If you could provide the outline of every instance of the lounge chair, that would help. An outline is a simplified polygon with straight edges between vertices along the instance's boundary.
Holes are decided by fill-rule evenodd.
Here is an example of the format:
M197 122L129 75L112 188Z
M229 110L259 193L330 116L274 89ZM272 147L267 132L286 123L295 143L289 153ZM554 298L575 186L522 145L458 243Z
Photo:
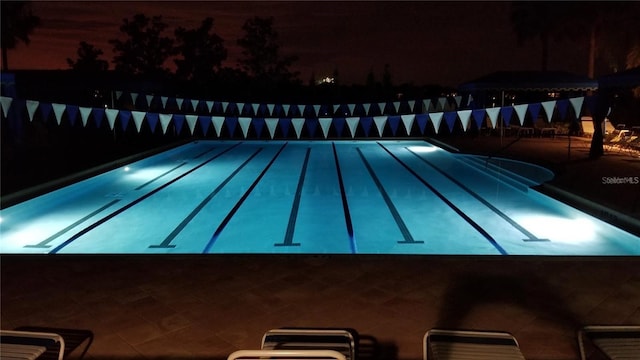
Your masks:
M13 329L17 331L28 332L52 333L60 336L64 340L63 358L66 358L73 353L73 359L82 359L87 352L93 341L94 336L93 332L89 330L64 328L50 327L24 326ZM43 360L52 360L57 358L57 354L56 354L50 350L41 355L38 359Z
M424 360L435 360L440 359L455 360L459 359L494 360L524 360L524 357L520 350L519 345L514 336L507 332L487 331L455 330L435 329L431 329L424 335L423 346L423 352Z
M268 330L263 336L261 348L264 350L331 350L339 352L348 360L355 360L358 337L356 330L342 328L338 329L334 328L280 328Z
M578 342L581 359L586 360L589 356L595 352L600 353L610 359L618 359L635 360L640 359L640 326L630 325L592 325L581 328L578 332Z
M38 359L46 353L53 353L58 360L63 360L65 351L65 343L63 338L59 334L47 332L21 331L14 330L0 330L0 358L9 359Z
M346 360L343 354L336 351L330 350L239 350L232 353L228 356L227 360L247 360L256 359L265 360L263 359L280 360L307 359L314 359L321 360L319 359L334 360Z

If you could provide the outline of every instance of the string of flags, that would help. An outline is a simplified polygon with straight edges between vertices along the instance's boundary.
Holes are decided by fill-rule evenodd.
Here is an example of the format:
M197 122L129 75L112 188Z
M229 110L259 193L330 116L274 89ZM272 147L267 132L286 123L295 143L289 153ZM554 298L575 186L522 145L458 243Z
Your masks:
M92 124L99 129L105 120L112 131L118 126L125 132L132 125L139 134L145 125L151 132L162 131L162 134L172 133L181 134L185 125L192 136L198 132L206 135L210 130L215 131L216 137L232 137L241 136L246 139L254 137L258 138L282 136L309 137L316 138L365 136L369 137L426 135L429 124L436 135L445 126L451 132L457 125L467 132L473 121L477 128L487 127L496 128L500 119L507 125L517 125L522 126L528 113L532 119L536 119L541 115L549 124L553 119L564 121L570 113L573 121L579 119L585 106L593 112L595 104L595 96L579 97L534 103L477 109L425 112L413 114L361 116L316 116L312 117L298 116L253 116L203 115L149 112L143 111L80 106L67 104L51 103L0 96L0 107L5 120L11 114L19 119L23 118L25 110L31 123L38 115L45 123L52 115L59 126L65 118L74 127L79 120L84 128ZM282 109L296 107L301 108L297 105L282 105ZM267 105L273 115L276 106L272 109ZM353 109L363 104L353 104Z

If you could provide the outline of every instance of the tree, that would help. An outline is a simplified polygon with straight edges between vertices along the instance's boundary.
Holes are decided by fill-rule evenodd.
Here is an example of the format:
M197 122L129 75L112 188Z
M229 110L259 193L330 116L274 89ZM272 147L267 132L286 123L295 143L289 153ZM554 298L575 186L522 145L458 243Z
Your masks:
M297 56L283 56L280 52L280 46L277 32L273 27L274 20L273 17L265 18L255 17L246 21L242 28L245 33L244 37L237 40L237 44L242 48L242 57L239 61L240 67L256 80L276 83L285 82L290 82L296 79L299 73L290 71L289 67L297 60Z
M20 41L27 45L31 42L29 36L39 24L40 26L40 18L32 14L31 5L29 1L0 1L0 22L2 62L2 70L6 72L9 68L8 63L8 49L14 49Z
M200 28L189 30L179 27L175 30L176 42L177 42L176 53L182 56L182 59L177 59L173 61L177 64L176 75L181 78L201 80L210 79L215 72L220 69L221 64L227 57L227 51L223 44L223 39L212 31L214 24L213 18L208 17L203 20Z
M80 71L92 72L103 71L107 70L109 66L108 62L104 60L100 60L99 57L103 55L103 51L84 41L81 41L77 51L78 59L75 61L67 57L67 62L72 69Z
M169 71L163 66L167 59L175 53L173 45L174 41L172 38L162 36L162 32L168 27L162 20L162 16L156 16L149 18L142 14L136 14L131 21L128 19L123 19L123 23L119 30L127 36L126 40L114 39L108 41L113 45L115 69L126 73L152 75L164 74Z

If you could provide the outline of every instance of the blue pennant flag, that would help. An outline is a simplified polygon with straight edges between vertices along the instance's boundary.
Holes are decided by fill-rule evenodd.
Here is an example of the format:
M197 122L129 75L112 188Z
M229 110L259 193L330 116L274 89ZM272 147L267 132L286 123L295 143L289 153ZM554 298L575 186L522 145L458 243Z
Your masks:
M305 120L305 125L306 125L309 137L313 138L315 135L319 122L317 118L311 118Z
M251 122L251 124L252 124L256 134L256 138L260 138L261 134L265 124L265 122L264 118L253 118Z
M123 131L126 131L129 121L131 117L131 112L128 110L120 110L119 113L119 117L121 125Z
M289 118L280 118L278 124L279 125L282 132L282 136L285 137L289 136L288 135L289 129L291 125L291 119Z
M146 113L146 119L150 129L152 133L154 133L158 122L159 121L159 117L158 113Z
M66 110L69 121L72 126L74 126L77 118L77 115L79 111L79 107L75 105L67 105Z
M510 123L510 121L514 110L512 106L506 106L501 108L500 109L500 113L502 116L503 121L505 125L511 124Z
M531 118L534 124L537 121L540 110L542 106L541 103L533 103L529 104L528 110L531 116Z
M96 128L100 128L105 115L105 111L104 108L93 108L92 113Z
M373 118L371 117L361 117L360 119L360 123L364 131L365 136L368 137L373 123Z
M562 120L566 119L567 113L570 103L568 99L561 99L556 102L556 107L557 107L560 118Z
M175 128L176 134L180 134L186 119L184 115L180 114L174 114L173 116L173 120Z
M448 127L450 132L454 130L453 129L455 122L457 118L457 112L453 111L454 112L445 112L443 116Z
M342 136L342 133L344 128L345 122L345 118L341 117L337 117L339 118L334 118L332 122L335 129L338 137Z
M227 127L229 135L229 136L233 138L235 131L236 128L238 124L238 118L236 117L226 117L225 119L225 123Z
M415 118L419 128L421 135L424 135L426 127L428 120L428 115L426 114L417 114Z
M40 111L42 116L42 122L45 123L48 121L50 114L53 108L51 104L49 103L40 103L39 108Z
M397 131L401 118L400 116L389 116L387 121L388 121L393 136L396 136Z
M198 116L198 121L202 130L204 136L205 134L205 137L207 133L210 125L211 125L211 116L205 116L202 115Z
M472 116L474 119L479 130L480 129L481 129L483 124L484 124L486 113L485 109L475 109L473 110L472 111Z

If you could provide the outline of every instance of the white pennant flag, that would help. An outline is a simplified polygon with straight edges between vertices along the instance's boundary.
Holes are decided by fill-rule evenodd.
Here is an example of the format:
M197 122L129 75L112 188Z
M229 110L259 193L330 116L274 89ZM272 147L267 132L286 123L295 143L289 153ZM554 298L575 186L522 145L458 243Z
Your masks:
M408 102L410 109L411 112L414 112L415 108L415 100L412 100L408 101Z
M271 140L272 139L273 139L275 134L275 130L276 130L279 119L277 118L265 118L265 122L269 132Z
M146 115L146 112L136 111L131 111L132 116L138 133L140 133L141 127L143 122Z
M166 132L172 118L172 115L170 114L159 114L159 119L163 133L164 134L166 134Z
M314 116L318 116L319 115L319 111L321 106L319 105L313 105L314 112Z
M400 102L398 101L394 102L393 101L394 108L396 112L396 114L399 110Z
M114 130L114 126L116 118L119 112L119 110L115 109L105 109L105 113L111 130Z
M162 108L165 109L166 107L167 102L168 98L168 97L165 96L161 96L161 98Z
M355 108L355 104L348 104L349 112L350 112L349 114L353 116Z
M253 111L255 116L258 116L258 112L260 105L261 104L254 104L256 103L252 104Z
M324 135L325 140L328 136L329 129L333 119L331 118L318 118L319 122Z
M292 120L292 124L296 133L297 138L299 139L301 135L301 133L305 120L304 118L293 118Z
M459 108L461 104L462 98L462 96L458 96L460 95L456 96L455 95L454 99L457 107Z
M290 105L289 104L286 104L282 105L284 113L284 116L287 117L289 116Z
M381 137L383 136L384 128L386 124L388 116L374 116L374 122L378 130L378 132Z
M429 114L429 116L430 120L434 128L436 134L438 133L441 122L443 116L443 112L436 112Z
M269 113L268 115L270 116L274 116L273 112L275 107L275 104L267 104L267 108Z
M176 102L178 106L178 109L182 110L184 99L182 98L176 98Z
M197 115L185 115L185 118L187 123L190 130L191 135L193 135L197 121L198 117Z
M79 111L81 116L81 120L84 128L85 127L86 127L88 120L89 117L92 111L92 108L83 107L79 107Z
M522 104L518 105L514 105L513 107L519 119L520 126L522 126L524 123L526 112L528 109L528 104Z
M387 103L382 102L378 103L378 104L381 114L384 114L385 109L386 105L386 104Z
M370 115L370 108L371 104L370 103L367 103L363 104L365 111L365 115Z
M302 105L298 105L298 109L299 113L300 114L302 115L304 111L304 106Z
M115 91L116 96L116 100L119 100L123 93L123 91Z
M446 106L447 100L445 97L442 97L438 98L438 103L436 107L436 110L439 111L444 111Z
M500 111L500 107L494 107L492 108L488 108L487 107L486 112L489 118L493 129L497 128L496 127L498 116Z
M340 107L340 105L333 105L333 109L334 115Z
M239 117L238 120L239 123L243 132L245 140L247 138L248 130L251 122L251 118L249 117Z
M131 93L132 103L133 104L135 105L138 95L138 93Z
M0 104L2 108L3 113L5 117L8 117L8 111L11 106L13 98L2 96L0 96Z
M54 109L54 114L56 118L57 124L60 125L61 123L62 118L63 114L66 109L66 105L62 104L54 103L52 103L53 111Z
M359 122L360 118L358 117L347 117L346 120L348 126L351 133L352 138L354 138L356 133L357 126Z
M213 108L214 102L212 101L206 101L206 105L208 109L208 112L211 113Z
M401 118L405 127L408 136L409 135L410 135L413 123L415 118L415 114L409 114L405 115L401 115Z
M541 104L543 109L547 117L547 121L550 123L552 119L554 110L556 104L556 100L551 101L542 102Z
M39 105L39 101L30 100L26 100L26 105L28 113L29 119L31 122L33 121L33 117Z
M570 98L569 100L574 110L577 119L580 119L581 115L582 107L584 99L584 97L580 97L576 98Z
M462 124L464 131L466 131L470 122L471 114L472 110L461 110L457 112L458 115Z
M152 95L147 95L145 96L146 100L146 105L147 107L151 105L153 101L154 96Z
M424 101L423 99L423 104L424 108L423 113L429 113L431 109L431 99L425 99Z
M194 100L192 99L191 101L192 107L194 111L197 111L200 101L201 100Z
M221 133L221 129L223 125L224 121L225 118L221 116L212 116L212 118L211 120L213 124L216 131L218 137L220 137Z

